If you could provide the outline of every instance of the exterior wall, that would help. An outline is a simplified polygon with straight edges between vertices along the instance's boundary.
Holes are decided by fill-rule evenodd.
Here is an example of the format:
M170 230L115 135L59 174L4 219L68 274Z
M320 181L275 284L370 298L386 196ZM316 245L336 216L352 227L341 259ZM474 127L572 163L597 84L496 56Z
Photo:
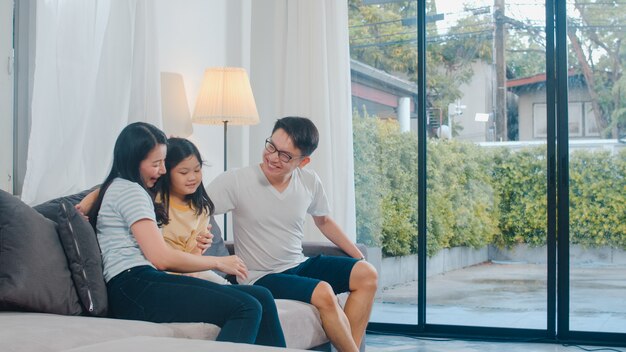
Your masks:
M461 100L461 104L466 106L462 115L454 117L453 123L459 123L463 128L457 139L478 142L482 142L487 141L488 124L492 122L479 122L475 121L475 117L476 113L493 113L493 95L494 89L493 85L494 77L492 67L489 63L483 62L476 62L471 65L474 73L470 81L467 85L462 85L460 88L463 93Z
M541 137L535 137L533 133L534 128L533 109L534 104L539 103L546 103L546 97L545 88L542 88L535 91L521 93L518 95L519 137L519 141L538 140L546 139ZM591 100L588 93L585 88L577 87L569 87L569 102L588 102Z
M434 256L427 259L427 277L441 274L486 262L496 262L542 264L547 263L547 251L545 246L533 247L522 244L509 249L501 249L491 245L478 249L466 247L456 247L442 250ZM393 257L380 257L380 248L368 248L368 261L375 266L379 274L379 284L382 288L417 280L418 262L417 255L412 255ZM570 245L570 265L588 265L592 263L599 265L626 265L626 251L609 247L587 248L577 245Z

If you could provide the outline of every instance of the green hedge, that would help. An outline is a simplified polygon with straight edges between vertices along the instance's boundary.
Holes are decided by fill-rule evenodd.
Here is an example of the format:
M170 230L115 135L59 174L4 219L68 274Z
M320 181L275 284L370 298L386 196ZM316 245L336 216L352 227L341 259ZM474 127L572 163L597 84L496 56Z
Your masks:
M546 243L546 153L545 146L512 151L507 148L484 148L469 142L428 140L427 144L427 195L427 253L431 256L443 248L462 246L480 248L492 243L501 247L507 247L521 243L538 246ZM417 138L414 133L401 133L397 123L355 114L353 122L355 166L355 181L358 242L381 247L385 256L404 255L417 252ZM626 149L615 156L605 152L575 151L570 157L570 243L588 246L609 246L626 249Z

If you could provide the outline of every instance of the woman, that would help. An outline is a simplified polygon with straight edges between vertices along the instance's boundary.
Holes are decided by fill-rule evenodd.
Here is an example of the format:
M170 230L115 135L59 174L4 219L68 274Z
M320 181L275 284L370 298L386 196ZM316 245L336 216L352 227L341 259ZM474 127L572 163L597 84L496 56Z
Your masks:
M194 272L215 269L243 278L247 277L247 268L237 256L217 257L194 255L173 249L166 244L157 226L163 215L163 206L154 203L153 197L148 191L166 171L165 164L167 149L167 140L163 132L150 124L138 122L129 125L122 130L115 144L113 166L88 214L97 234L102 253L105 278L107 285L110 312L115 318L142 320L156 322L202 322L216 324L222 328L216 340L224 341L261 344L285 347L285 342L273 298L268 290L250 286L225 286L187 276L167 274L164 270L176 272Z

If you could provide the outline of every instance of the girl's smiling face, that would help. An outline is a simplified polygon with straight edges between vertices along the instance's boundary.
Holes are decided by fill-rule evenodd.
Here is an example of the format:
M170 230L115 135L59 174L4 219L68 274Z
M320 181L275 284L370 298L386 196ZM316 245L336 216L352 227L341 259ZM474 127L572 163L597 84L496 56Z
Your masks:
M186 195L193 194L201 183L202 179L202 166L195 155L191 155L180 162L170 170L170 195L180 199L184 199Z

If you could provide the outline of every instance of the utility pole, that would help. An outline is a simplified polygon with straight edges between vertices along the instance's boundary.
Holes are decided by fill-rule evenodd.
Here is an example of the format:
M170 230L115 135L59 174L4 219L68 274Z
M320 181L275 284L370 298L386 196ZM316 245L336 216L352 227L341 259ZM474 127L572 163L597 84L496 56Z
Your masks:
M495 25L494 44L496 87L495 115L496 141L504 141L508 140L507 118L506 93L506 72L504 38L505 10L505 0L494 0L494 21Z

